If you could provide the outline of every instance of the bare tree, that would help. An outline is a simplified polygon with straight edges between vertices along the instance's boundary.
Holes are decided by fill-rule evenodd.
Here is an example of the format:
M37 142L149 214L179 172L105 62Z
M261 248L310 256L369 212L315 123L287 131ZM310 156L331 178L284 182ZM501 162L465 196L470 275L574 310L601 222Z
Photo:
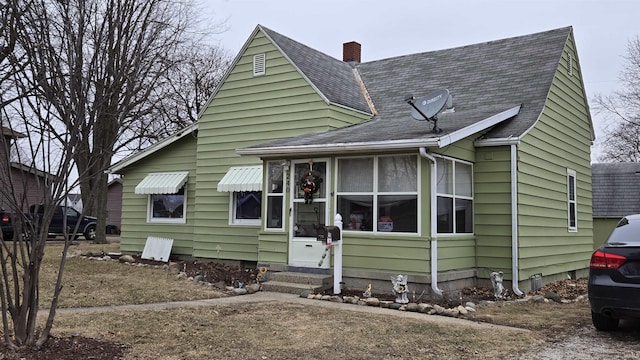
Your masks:
M597 95L594 100L596 112L604 116L607 123L603 139L599 141L604 153L599 157L599 161L624 162L640 162L640 51L640 36L628 42L624 68L620 75L620 80L623 84L623 89L616 91L611 95L607 96Z
M181 48L176 55L176 64L164 75L163 88L159 91L154 93L157 117L163 120L155 123L156 127L150 134L157 133L156 141L171 135L180 129L195 123L199 114L214 91L219 85L231 62L231 57L224 49L196 44L190 44Z
M60 200L65 197L71 184L69 178L76 152L81 150L77 143L79 129L53 133L49 132L59 120L56 110L52 108L47 99L36 97L34 76L26 76L24 71L29 65L25 53L20 44L20 35L28 29L24 22L25 16L32 8L31 1L0 1L0 118L1 127L0 144L0 202L4 212L2 216L12 220L9 226L4 220L0 240L0 303L4 344L11 349L26 345L40 347L48 338L52 327L58 300L62 288L61 283L66 257L62 255L48 318L41 332L37 333L36 323L40 301L39 275L50 223L55 209ZM35 217L23 212L33 200L41 205L42 217ZM17 161L13 161L12 154L18 140L26 142L22 152L13 152ZM69 234L65 235L65 255L69 245Z
M29 59L27 72L31 73L37 85L38 96L46 100L68 133L78 129L77 145L81 150L75 153L83 204L98 218L96 242L105 242L107 187L107 176L104 171L111 164L112 158L119 151L141 146L157 141L159 127L167 127L158 123L163 119L158 118L158 101L174 91L169 85L168 74L182 61L180 51L185 44L200 43L202 34L195 32L195 8L191 1L142 0L138 1L114 0L73 0L69 1L36 0L36 5L25 16L30 27L23 32L20 43Z

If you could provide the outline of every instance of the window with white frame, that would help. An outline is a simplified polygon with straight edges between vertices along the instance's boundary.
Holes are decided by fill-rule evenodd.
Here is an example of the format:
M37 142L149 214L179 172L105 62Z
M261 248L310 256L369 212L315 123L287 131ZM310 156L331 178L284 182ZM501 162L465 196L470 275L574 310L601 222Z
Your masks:
M283 229L284 223L284 209L283 205L284 197L284 183L283 179L284 169L283 161L271 161L267 163L267 173L266 214L265 225L267 229Z
M337 203L337 210L343 217L345 231L393 232L406 233L417 233L419 220L418 213L418 160L416 155L396 155L390 156L356 157L338 159L338 170L336 191Z
M232 224L247 225L260 225L261 213L262 191L245 191L243 192L231 192L232 200L232 205L233 203L231 218Z
M568 227L569 231L577 231L577 212L576 189L576 171L567 168L567 185L568 217Z
M473 193L472 164L452 159L438 157L436 160L436 172L437 178L436 182L437 202L437 232L440 234L452 234L473 233Z
M178 223L186 223L186 190L184 185L176 194L149 194L148 215L148 221L151 222Z

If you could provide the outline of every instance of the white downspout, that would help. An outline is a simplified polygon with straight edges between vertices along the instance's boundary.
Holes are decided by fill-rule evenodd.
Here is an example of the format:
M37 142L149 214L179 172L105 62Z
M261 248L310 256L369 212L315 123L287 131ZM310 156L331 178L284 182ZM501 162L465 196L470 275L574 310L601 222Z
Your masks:
M438 257L437 244L437 207L436 184L437 179L435 166L436 160L433 156L429 155L425 147L420 147L419 152L422 157L431 161L431 166L430 173L431 177L430 186L430 200L431 218L430 222L431 232L431 255L430 259L431 267L431 287L434 293L440 296L443 296L443 291L438 288L438 270L437 261Z
M512 288L515 295L520 296L525 294L518 288L519 278L518 272L519 270L519 254L518 231L518 220L517 203L518 199L517 174L517 148L516 144L511 144L510 147L511 152L510 156L511 164L511 213L512 217L511 221L512 227L511 231L512 235Z

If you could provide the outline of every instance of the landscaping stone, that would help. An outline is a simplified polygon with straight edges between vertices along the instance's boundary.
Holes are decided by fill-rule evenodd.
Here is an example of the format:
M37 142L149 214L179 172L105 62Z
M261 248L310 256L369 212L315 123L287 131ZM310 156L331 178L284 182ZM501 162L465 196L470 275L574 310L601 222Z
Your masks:
M246 289L248 294L252 294L257 292L260 291L261 287L260 284L254 283L255 284L250 284L244 287Z
M330 297L329 301L334 302L341 303L343 302L343 298L341 296L337 295L334 295Z
M540 295L536 295L531 298L531 302L537 303L541 303L545 301L546 300L544 296Z
M368 298L364 300L365 302L368 306L373 306L377 307L380 305L380 301L378 298L372 297L373 298Z
M243 295L247 294L247 290L244 288L234 288L233 290L234 294L239 295Z
M419 312L420 310L418 304L414 303L410 303L406 305L406 311L415 312Z
M310 290L304 290L300 293L300 297L305 298L309 298L310 295L313 295L313 292Z
M560 303L562 302L562 298L557 294L553 292L550 292L546 294L545 297L555 302Z
M131 263L135 262L135 261L131 255L123 255L118 258L118 260L122 263Z
M389 304L389 308L391 309L395 309L396 310L400 309L402 305L398 303L392 302L394 303Z

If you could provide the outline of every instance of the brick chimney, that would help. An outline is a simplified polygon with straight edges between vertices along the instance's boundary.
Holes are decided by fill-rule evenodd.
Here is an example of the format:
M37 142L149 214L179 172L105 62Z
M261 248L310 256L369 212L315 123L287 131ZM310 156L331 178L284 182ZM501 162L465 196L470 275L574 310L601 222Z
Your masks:
M351 41L343 44L343 62L354 62L361 63L361 44L355 41Z

